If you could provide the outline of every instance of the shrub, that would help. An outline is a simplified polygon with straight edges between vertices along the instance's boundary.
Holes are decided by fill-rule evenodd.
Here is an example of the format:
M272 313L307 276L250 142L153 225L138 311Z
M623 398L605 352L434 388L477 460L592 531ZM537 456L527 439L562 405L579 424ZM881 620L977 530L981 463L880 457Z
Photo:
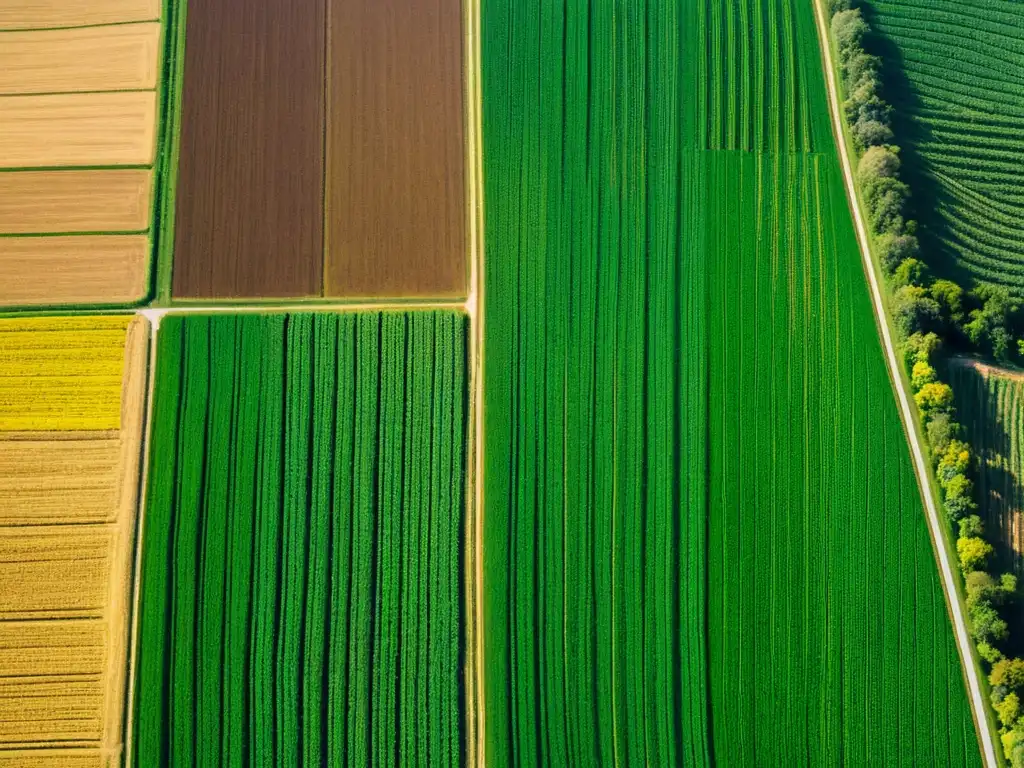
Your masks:
M837 12L850 10L850 0L829 0L829 11L830 15L835 15Z
M994 358L1002 362L1009 362L1010 335L1005 327L997 327L992 329L989 337L990 341L991 353Z
M834 14L831 21L831 32L838 51L841 66L845 66L846 61L861 48L864 37L869 33L870 29L859 10L844 9Z
M898 331L903 338L907 338L914 334L929 331L938 326L941 318L938 304L934 300L927 296L925 289L919 286L904 286L896 291L893 298L892 307L894 323Z
M903 214L904 205L908 195L908 186L897 179L889 177L881 177L864 188L864 198L870 224L874 233L881 234L901 234L905 225Z
M1019 311L1019 304L1011 298L1005 287L983 284L974 290L970 297L973 302L981 305L970 312L970 321L964 326L964 330L970 340L983 352L990 354L999 360L1005 361L1009 356L1010 340L1009 326L1015 321Z
M1005 658L1001 651L992 645L985 641L979 641L976 646L979 656L990 664L994 664Z
M959 530L961 538L979 537L983 535L983 524L981 518L976 515L971 515L959 521ZM987 579L990 586L994 587L994 582L989 574L981 572L977 572L983 574ZM968 591L971 588L968 579ZM969 575L974 576L975 572Z
M993 547L981 538L975 537L959 538L957 542L957 549L961 568L965 574L978 570L982 570L993 551Z
M882 178L897 178L901 163L896 149L891 147L871 147L864 154L858 163L857 170L858 181L864 187L869 186L876 180Z
M903 344L903 352L905 364L910 368L916 360L931 363L935 355L941 347L941 340L933 331L926 334L915 333L908 336Z
M912 387L915 391L920 390L923 386L936 380L936 371L930 364L919 359L913 366L911 378Z
M960 425L956 422L946 413L938 413L931 416L926 425L927 437L933 456L941 456L946 450L951 441L959 436L961 429Z
M1017 587L1017 579L1016 575L1008 573L1003 573L1000 579L1000 584L998 588L1002 595L1004 603L1011 601L1016 597Z
M1018 724L1018 727L1010 729L1001 735L1001 740L1005 754L1010 761L1011 768L1024 768L1024 727Z
M1010 691L1019 691L1024 685L1024 660L1016 658L1004 660L994 665L989 676L991 686L1004 686Z
M994 589L996 585L994 578L988 573L984 571L974 571L965 576L965 584L968 594L983 593L990 589ZM963 524L961 524L961 532L963 529Z
M956 521L976 510L977 506L972 499L973 487L972 482L961 473L953 476L944 487L944 505L951 520Z
M891 275L900 263L910 258L915 258L919 252L919 243L915 236L907 234L900 234L889 232L881 235L875 240L877 254L881 265L886 275Z
M915 401L920 409L926 416L934 413L948 411L953 405L953 393L949 385L939 382L931 382L924 385L914 396Z
M937 473L940 484L944 487L957 475L966 475L969 469L971 456L968 444L955 438L949 444L937 462Z
M1016 723L1021 713L1020 700L1018 696L1015 692L1011 692L998 704L994 707L1000 721L1005 727L1009 727Z
M923 285L926 281L928 276L927 269L924 263L915 258L908 258L899 264L893 275L893 285L897 288L908 285Z
M842 69L844 81L849 91L853 91L865 85L869 85L872 91L877 94L880 90L881 85L879 77L881 66L881 61L880 57L868 54L862 50L851 53Z
M947 322L957 327L963 323L963 289L953 281L942 279L933 282L929 290L932 297L938 303Z
M857 146L862 149L880 146L890 143L894 136L892 130L887 123L877 119L864 116L862 111L858 116L851 129Z
M979 600L968 609L968 616L971 628L972 637L979 642L986 642L992 645L1002 642L1008 637L1008 625L999 615L995 608L987 600Z

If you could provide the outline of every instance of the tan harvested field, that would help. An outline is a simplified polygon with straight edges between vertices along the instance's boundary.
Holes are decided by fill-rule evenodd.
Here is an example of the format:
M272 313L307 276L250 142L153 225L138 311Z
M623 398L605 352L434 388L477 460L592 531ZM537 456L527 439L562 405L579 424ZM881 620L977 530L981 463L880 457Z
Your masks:
M104 522L114 519L120 464L120 442L116 433L110 438L71 440L0 440L0 525L38 524L42 522ZM72 495L77 503L70 507L66 501Z
M63 749L59 750L13 750L5 752L0 752L0 768L113 768L120 764L116 761L111 759L96 749Z
M150 241L148 234L137 235L53 236L0 238L0 304L15 305L43 305L85 303L125 303L139 300L145 295L147 288Z
M147 165L153 161L157 100L154 91L75 94L0 96L0 156L5 167L62 167L118 165Z
M149 323L142 316L79 317L0 319L0 585L0 732L0 768L34 765L84 766L119 765L122 743L131 568L138 496L149 340Z
M120 305L141 302L149 292L149 264L153 245L149 234L153 210L155 145L158 119L158 86L162 29L158 0L0 0L0 171L0 306L48 306L70 304Z
M0 95L116 90L153 89L157 83L158 49L161 25L158 21L142 23L74 29L10 32L0 38Z
M142 231L148 229L152 195L153 173L150 169L113 169L99 170L20 171L0 173L0 232L11 234Z
M0 4L0 30L40 29L156 20L160 17L161 0L3 0Z

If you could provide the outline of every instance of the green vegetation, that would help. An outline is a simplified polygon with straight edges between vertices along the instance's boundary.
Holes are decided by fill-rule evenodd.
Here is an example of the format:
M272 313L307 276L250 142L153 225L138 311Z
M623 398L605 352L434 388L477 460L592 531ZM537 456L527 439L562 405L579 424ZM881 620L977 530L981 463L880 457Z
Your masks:
M1024 67L1024 5L1014 0L865 0L864 13L876 34L867 48L882 57L885 93L895 108L893 127L897 141L906 148L905 177L914 192L915 208L921 223L919 235L930 262L944 276L962 275L1007 287L1016 296L1024 295L1024 138L1019 127L1024 121L1024 83L1019 76Z
M839 72L846 96L843 106L847 128L860 155L856 179L874 240L875 255L889 281L889 312L903 350L903 356L928 445L945 512L951 524L959 530L955 551L964 580L968 629L975 643L978 656L995 669L1013 649L1006 617L1016 600L1017 577L1004 573L997 586L988 571L995 549L984 537L984 524L977 511L973 476L974 464L971 446L960 438L964 430L955 419L955 393L950 385L938 379L936 368L943 366L947 346L970 342L974 350L1005 362L1011 351L1011 330L1017 322L1019 309L1005 287L983 284L967 295L953 280L932 280L927 268L918 258L917 223L903 218L911 188L900 180L899 147L892 145L893 133L888 129L894 111L880 98L879 59L866 53L872 30L858 9L851 8L851 0L831 0L831 41L838 53ZM1006 697L1014 692L992 680L990 698L1002 726L1004 753L1013 766L1024 766L1024 720L1017 717L1019 701ZM868 141L858 125L864 100L871 101L887 131ZM894 258L894 242L900 240L899 258ZM872 60L870 68L857 65L864 59Z
M165 21L162 31L159 87L159 126L154 164L155 173L152 218L153 246L152 257L154 266L149 273L151 281L149 298L161 302L169 300L173 255L175 208L180 142L182 85L183 81L186 0L162 0L162 17Z
M464 496L465 320L448 313L167 316L159 327L150 477L145 515L134 724L135 765L274 765L457 764L463 751L461 538Z
M832 155L784 157L717 155L710 159L707 187L711 393L707 418L709 438L708 651L716 751L727 748L738 765L868 765L880 754L888 765L978 765L980 756L917 485L874 324L837 159Z
M830 151L833 144L829 114L824 91L814 85L821 80L820 63L806 43L816 40L815 19L800 0L742 0L738 2L710 1L683 5L675 13L683 23L681 45L687 90L679 95L686 110L696 94L696 132L685 131L680 138L688 145L696 137L698 149L767 152L797 152Z
M483 569L485 754L488 764L866 765L884 758L887 765L979 765L980 755L916 483L879 344L829 128L812 7L785 0L741 3L596 3L584 8L487 0L482 7L484 173L487 220ZM763 70L752 53L774 39L777 51Z
M896 113L883 96L883 76L896 65L883 66L883 59L867 52L873 42L872 31L859 8L852 7L852 0L832 0L831 35L837 54L840 78L845 96L842 106L849 133L860 156L855 176L873 237L876 257L893 290L890 307L896 329L905 338L916 332L938 332L949 343L1004 362L1024 351L1024 340L1014 341L1022 331L1020 307L1004 286L981 283L968 292L949 278L934 280L928 265L942 266L932 243L923 252L918 239L919 222L906 218L911 204L911 186L902 180L902 150L895 144L892 126Z

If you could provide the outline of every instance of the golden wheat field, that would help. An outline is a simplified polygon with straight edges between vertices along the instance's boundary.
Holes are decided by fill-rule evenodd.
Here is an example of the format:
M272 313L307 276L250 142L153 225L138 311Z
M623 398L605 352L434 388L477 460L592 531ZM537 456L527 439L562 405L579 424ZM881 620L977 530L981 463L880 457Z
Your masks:
M129 583L138 497L149 338L149 322L142 316L79 316L60 318L0 319L0 582L5 586L0 592L0 768L27 765L94 766L120 763L130 605Z

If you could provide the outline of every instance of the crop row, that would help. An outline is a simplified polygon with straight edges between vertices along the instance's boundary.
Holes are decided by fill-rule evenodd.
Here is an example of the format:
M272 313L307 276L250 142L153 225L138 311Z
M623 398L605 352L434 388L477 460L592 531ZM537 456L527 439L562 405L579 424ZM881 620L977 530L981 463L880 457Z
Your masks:
M1023 89L1015 75L1024 64L1024 13L1020 4L1007 0L972 0L965 4L944 0L925 4L908 0L871 0L873 26L889 44L882 52L899 52L900 59L887 68L886 95L901 117L897 124L897 140L912 151L906 156L907 181L915 191L924 247L942 252L977 279L1002 284L1018 295L1024 288L1024 231L1021 224L1024 200L1012 193L1015 182L1019 187L1024 156L1017 129L1024 117Z
M461 543L464 495L465 323L457 314L172 316L163 319L159 334L148 499L143 533L140 632L135 690L134 761L138 765L218 763L233 765L455 764L463 749Z
M817 40L812 17L801 4L790 0L742 0L733 4L718 0L702 0L683 9L684 53L697 59L693 82L687 84L687 92L697 92L703 149L729 149L764 152L820 151L830 146L831 138L822 90L806 86L820 77L816 56Z

